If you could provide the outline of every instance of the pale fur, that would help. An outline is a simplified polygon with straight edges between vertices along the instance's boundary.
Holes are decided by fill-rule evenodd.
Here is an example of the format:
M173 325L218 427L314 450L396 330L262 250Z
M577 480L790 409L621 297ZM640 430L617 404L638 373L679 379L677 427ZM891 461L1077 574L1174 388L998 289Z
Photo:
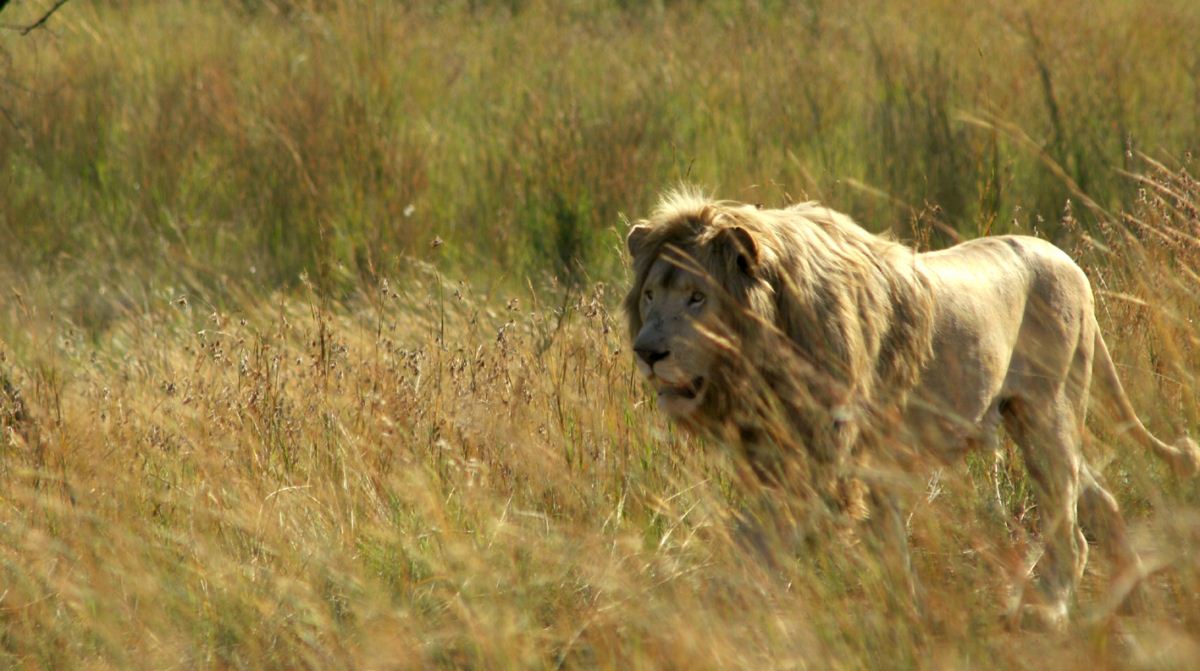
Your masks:
M708 198L693 189L668 192L650 217L632 228L628 240L635 278L625 304L631 340L641 352L659 352L649 363L639 355L639 369L660 387L660 399L683 425L735 443L761 477L781 478L789 461L808 461L848 469L879 450L903 450L894 438L902 427L905 446L948 461L979 445L995 445L997 427L1003 423L1023 451L1041 508L1046 551L1041 563L1041 601L1025 605L1056 625L1065 621L1068 600L1082 572L1087 552L1079 519L1110 546L1121 575L1139 570L1115 501L1085 461L1081 449L1092 372L1096 371L1119 419L1134 437L1186 476L1196 473L1200 451L1188 438L1168 446L1147 432L1124 394L1095 319L1093 296L1086 276L1065 253L1043 240L1019 236L984 238L922 255L897 242L868 233L844 215L810 202L773 210ZM678 390L692 380L703 380L699 398L680 400ZM703 294L713 296L696 308L693 298ZM902 529L892 540L903 544Z

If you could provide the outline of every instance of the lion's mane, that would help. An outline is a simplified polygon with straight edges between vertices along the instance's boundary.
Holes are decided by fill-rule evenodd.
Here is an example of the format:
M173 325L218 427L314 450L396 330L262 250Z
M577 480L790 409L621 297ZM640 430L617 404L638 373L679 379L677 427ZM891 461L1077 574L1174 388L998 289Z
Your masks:
M772 401L791 424L788 430L819 458L837 458L868 422L885 416L900 406L917 383L931 352L933 305L928 281L917 266L913 249L864 230L846 216L810 201L778 210L710 199L695 191L685 189L667 193L643 225L647 227L633 259L634 283L624 303L631 339L643 328L637 304L651 266L662 254L696 266L741 309L721 316L730 333L715 336L726 355L725 375L711 401L701 410L711 427L736 421L737 413L761 402L763 383L771 392ZM758 246L757 283L739 268L737 245L718 244L723 234L736 227L748 232ZM853 425L834 432L832 425Z

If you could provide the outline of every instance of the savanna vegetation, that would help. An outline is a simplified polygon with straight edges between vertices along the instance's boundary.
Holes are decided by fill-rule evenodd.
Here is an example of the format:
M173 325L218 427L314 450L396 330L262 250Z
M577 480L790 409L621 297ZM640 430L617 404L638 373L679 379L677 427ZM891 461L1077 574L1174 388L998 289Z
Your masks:
M661 190L685 180L738 200L776 204L813 197L926 249L987 233L1028 232L1055 240L1087 269L1099 294L1099 317L1135 405L1158 435L1200 434L1200 191L1190 153L1200 147L1200 4L1187 0L1152 3L965 2L469 1L441 3L73 0L28 32L56 1L14 0L0 6L0 666L16 668L1196 668L1200 655L1200 488L1174 477L1096 412L1088 452L1118 496L1149 568L1142 608L1130 615L1102 598L1107 562L1094 551L1071 629L1049 634L1010 626L1003 610L1038 543L1030 488L1011 449L921 479L909 526L927 614L914 622L872 553L840 534L797 548L780 538L768 562L736 532L747 497L722 446L680 435L656 413L632 366L620 313L625 221L644 214Z

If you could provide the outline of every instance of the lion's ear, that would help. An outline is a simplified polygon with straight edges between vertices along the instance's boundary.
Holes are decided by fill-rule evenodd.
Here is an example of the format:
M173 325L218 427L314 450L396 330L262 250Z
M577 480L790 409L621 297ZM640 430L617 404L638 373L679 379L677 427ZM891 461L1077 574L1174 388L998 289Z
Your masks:
M639 224L631 227L627 235L626 242L627 248L631 256L635 258L638 257L643 248L647 235L651 229L649 225Z
M724 230L721 236L732 248L737 254L737 265L739 270L747 275L754 275L757 271L761 258L761 252L758 242L748 230L740 226L733 226Z

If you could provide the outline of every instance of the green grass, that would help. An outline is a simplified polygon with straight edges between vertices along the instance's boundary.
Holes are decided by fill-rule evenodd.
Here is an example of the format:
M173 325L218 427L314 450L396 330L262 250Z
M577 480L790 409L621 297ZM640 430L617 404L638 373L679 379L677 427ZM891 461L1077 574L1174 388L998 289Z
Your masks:
M837 535L803 546L769 537L772 566L748 548L733 519L754 506L721 447L681 436L656 413L630 364L621 315L623 217L643 216L661 189L687 179L739 200L772 203L817 197L868 225L931 246L986 233L1035 232L1057 241L1086 267L1098 291L1100 319L1135 405L1160 436L1197 431L1200 195L1188 154L1200 145L1199 5L1182 0L1140 6L1103 0L1081 10L1049 1L987 6L926 0L914 3L548 2L377 3L373 2L111 2L70 2L30 36L0 29L0 550L0 666L26 668L959 668L1194 668L1200 661L1200 491L1122 441L1098 412L1088 450L1125 508L1139 546L1159 570L1148 580L1147 610L1132 616L1097 611L1108 563L1095 551L1071 629L1055 635L1011 629L1001 620L1009 588L1035 538L1031 495L1014 452L1002 464L985 454L943 472L940 493L916 502L910 528L929 618L912 624L873 554ZM26 24L50 4L16 1L0 12L0 24Z
M819 3L616 3L589 1L451 4L435 9L383 3L225 3L169 2L71 3L52 19L53 32L3 33L0 44L8 59L2 107L12 122L0 124L0 233L6 237L5 266L78 274L88 281L116 282L129 274L127 258L140 258L139 275L211 288L229 281L292 285L303 271L328 286L345 286L347 277L390 270L440 235L455 261L524 275L548 272L568 277L611 275L620 213L637 217L663 187L684 178L712 186L728 197L772 203L817 196L879 229L905 231L919 212L966 233L1054 227L1070 189L1045 163L1053 162L1102 207L1116 207L1132 198L1136 187L1114 169L1144 170L1134 151L1180 159L1200 141L1200 73L1188 56L1200 25L1200 8L1184 0L1137 7L1118 2L1097 2L1084 17L1055 3L968 8L959 3L927 0L914 7L882 2L855 8ZM39 12L38 2L18 2L4 14L14 24ZM1036 148L1002 130L1008 123L1028 134ZM963 116L995 122L990 129L963 120Z

